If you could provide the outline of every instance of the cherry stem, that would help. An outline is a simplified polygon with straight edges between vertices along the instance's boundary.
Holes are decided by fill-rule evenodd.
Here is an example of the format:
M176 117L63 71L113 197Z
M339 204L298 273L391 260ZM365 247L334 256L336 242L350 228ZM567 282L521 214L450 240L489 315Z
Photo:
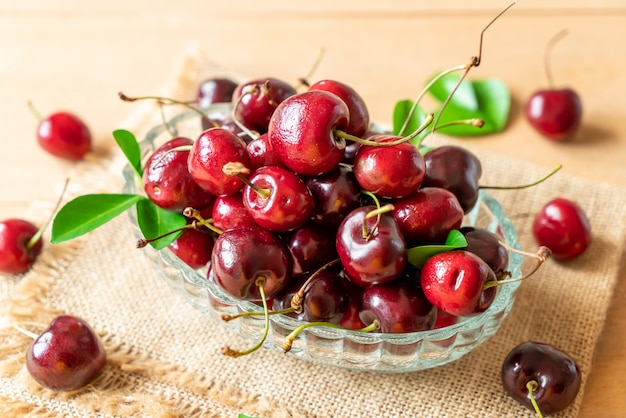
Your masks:
M550 53L554 45L567 34L567 29L563 29L555 35L554 35L548 43L544 55L544 68L546 75L547 82L549 87L552 88L554 87L553 77L552 75L550 63Z
M434 119L434 114L430 113L418 128L413 132L407 136L401 137L399 139L392 141L382 142L374 141L358 137L341 130L337 129L336 128L333 132L335 136L343 139L351 141L356 142L362 145L377 146L392 146L401 144L410 141L416 137L420 134L432 123Z
M453 72L458 71L465 69L466 65L464 64L459 66L448 69L443 71L438 74L431 80L427 84L413 104L399 132L399 135L403 136L405 131L408 126L409 122L416 110L420 102L425 95L436 82L443 77Z
M447 122L438 126L437 125L437 129L441 129L446 127L458 125L464 125L473 126L478 128L482 128L483 127L485 123L483 119L475 118L471 118L473 119L460 120Z
M61 193L58 199L52 212L52 215L48 217L45 224L40 228L37 231L25 244L26 249L31 249L41 238L44 232L52 221L55 213L57 212L61 204L64 195L67 189L69 182L69 178L67 178L64 183Z
M200 211L192 207L188 207L183 210L182 214L186 217L193 219L198 222L191 223L196 230L198 224L202 226L219 235L220 235L224 232L212 224L212 219L206 219L201 215Z
M38 337L38 335L30 331L29 331L22 327L14 323L12 323L11 326L21 333L33 339L37 339Z
M119 92L118 95L121 100L128 102L132 102L140 100L156 100L159 104L161 106L168 104L179 105L183 106L199 114L202 118L206 118L211 122L213 126L217 127L221 126L218 123L208 118L206 114L199 109L188 103L190 102L181 101L170 98L159 96L148 96L130 97L126 95L122 92Z
M221 314L221 318L224 322L228 322L242 317L257 316L265 315L265 312L261 311L247 311L245 312L241 312L237 314ZM271 315L287 314L295 312L294 308L290 307L281 310L269 311L268 314Z
M362 236L365 240L369 240L377 229L380 223L381 215L389 212L394 210L394 204L388 203L369 212L365 216L363 221L362 232ZM376 217L376 221L374 225L368 231L367 224L367 220L373 218L371 217Z
M552 252L545 246L540 246L536 253L531 253L519 250L509 246L501 241L502 245L509 250L518 253L522 255L531 257L536 259L536 263L533 269L529 272L519 277L502 280L494 280L485 282L483 286L483 291L492 287L524 280L534 274L544 262L548 259Z
M28 100L27 105L31 112L38 121L42 121L44 119L43 117L34 106L32 102Z
M164 109L164 105L162 101L158 101L159 109L162 122L165 128L172 137L176 137L178 133L177 134L176 128L169 123L168 122L165 113Z
M256 185L249 181L247 177L244 176L244 174L249 174L250 170L244 165L240 162L229 162L224 164L222 168L223 173L229 176L235 176L239 178L242 182L248 186L255 192L263 199L268 199L271 195L271 189L262 188Z
M298 83L295 87L296 89L301 85L302 85L308 88L310 85L309 81L317 70L325 54L325 48L321 48L319 53L313 65L309 71L306 76L298 79Z
M534 380L531 380L527 382L526 387L528 391L530 401L536 413L538 418L543 418L543 416L540 410L536 400L534 396L534 391L536 391L538 387L538 383Z
M554 169L544 176L537 180L533 182L527 184L515 186L488 186L480 185L478 189L506 190L523 189L532 187L537 185L541 183L546 180L553 175L563 167L560 163Z
M334 265L341 261L340 259L336 259L327 263L311 274L296 293L292 297L290 304L291 308L293 308L294 312L299 314L303 311L302 303L304 299L304 294L306 289L313 279L318 276L321 272Z
M194 221L190 224L188 224L179 228L172 230L160 235L149 239L145 238L139 239L136 244L136 248L143 248L151 243L168 236L188 229L194 229L202 232L202 229L198 227L199 221Z
M339 325L327 322L308 322L296 328L288 335L286 337L282 345L284 353L286 353L291 350L294 341L299 334L303 331L308 328L315 327L324 327L336 329L348 329ZM354 331L367 333L372 332L380 328L380 323L375 319L371 324L363 328Z
M222 347L222 354L232 357L240 357L251 353L257 350L262 347L268 335L270 326L269 321L270 316L265 293L264 286L267 279L263 276L258 276L255 281L255 285L259 288L259 292L261 297L263 307L263 311L265 319L264 331L262 336L260 340L252 347L244 351L236 351L229 347Z
M236 112L238 107L245 96L249 94L257 94L261 92L261 87L257 84L246 87L246 90L242 91L240 95L235 102L232 108L231 113L231 117L235 124L247 135L251 138L258 138L259 134L251 130L240 121L238 119L236 116Z

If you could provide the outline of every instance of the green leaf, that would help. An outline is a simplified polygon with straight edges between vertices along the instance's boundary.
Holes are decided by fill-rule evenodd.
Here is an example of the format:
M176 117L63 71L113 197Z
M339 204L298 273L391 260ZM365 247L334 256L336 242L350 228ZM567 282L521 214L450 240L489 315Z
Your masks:
M463 234L457 230L451 230L444 245L428 245L413 247L408 250L408 262L419 268L421 268L428 258L439 253L450 251L456 249L464 248L467 246L467 242Z
M449 104L458 107L471 111L478 111L480 107L473 83L466 78L461 83L450 100ZM443 103L453 90L461 76L460 74L451 73L442 77L432 85L428 92L437 100Z
M244 414L240 413L237 418L254 418L254 417Z
M142 177L141 156L140 147L136 138L132 133L126 130L113 130L113 136L126 157L130 166L140 178Z
M471 86L476 106L469 97L465 88L461 94L461 100L457 100L460 89L455 92L450 101L441 114L437 123L437 131L452 136L474 136L485 135L500 132L506 127L510 110L511 100L509 89L502 80L495 78L470 81L466 79L460 84ZM437 81L429 91L432 96L443 104L459 76L454 73L443 77L444 80L453 77L453 82L440 85ZM481 118L485 123L482 128L460 124L449 126L441 126L447 123L470 119ZM436 120L440 109L434 111Z
M151 246L158 250L165 248L181 235L182 231L172 232L179 229L187 224L186 218L180 213L169 211L158 206L148 199L138 201L136 206L138 223L143 235L146 239L153 239L156 237L166 235L162 238L150 242Z
M138 195L130 194L88 194L77 197L65 204L56 214L52 224L51 241L54 244L70 240L83 235L97 228L127 210L137 202L146 198Z
M405 100L400 100L395 104L392 117L392 131L394 135L399 135L407 119L410 115L410 119L401 135L407 135L417 130L427 117L426 113L419 105L411 115L411 110L415 102L407 99Z

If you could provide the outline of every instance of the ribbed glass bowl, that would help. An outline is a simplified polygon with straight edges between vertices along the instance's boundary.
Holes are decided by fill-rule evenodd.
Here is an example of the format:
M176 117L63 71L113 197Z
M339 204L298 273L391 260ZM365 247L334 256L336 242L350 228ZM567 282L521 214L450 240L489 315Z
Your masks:
M334 367L384 373L400 373L429 369L455 361L474 349L496 333L513 305L515 294L521 282L514 282L499 286L497 296L489 309L482 314L464 319L454 325L434 330L401 334L369 333L325 327L311 327L300 333L287 355L318 364ZM148 246L141 251L151 260L156 271L168 284L199 312L222 326L232 330L250 344L256 344L263 335L265 322L263 316L249 316L226 322L221 319L221 314L234 314L247 311L259 311L259 306L251 302L236 299L225 292L217 285L207 280L207 269L193 270L168 249L157 251ZM465 216L464 225L485 228L499 234L510 247L519 248L515 227L507 217L498 201L481 190L479 200L473 210ZM282 345L286 336L304 322L284 315L271 315L269 335L264 344L264 348L283 352ZM174 117L170 122L179 135L184 135L194 139L201 131L200 119L196 112L185 112ZM146 157L160 145L172 137L162 123L150 130L140 145ZM123 192L143 194L143 188L134 171L127 166L123 172L125 183ZM511 251L509 269L512 277L520 277L523 256ZM221 119L231 111L229 105L217 105L208 110L209 114ZM137 224L136 213L132 210L128 210L130 222L137 239L143 238Z

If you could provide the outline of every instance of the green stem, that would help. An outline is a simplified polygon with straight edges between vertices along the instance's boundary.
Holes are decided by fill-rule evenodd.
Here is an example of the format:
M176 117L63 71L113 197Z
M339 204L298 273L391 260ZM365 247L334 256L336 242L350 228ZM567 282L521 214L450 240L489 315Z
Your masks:
M532 380L528 382L527 381L526 387L528 391L529 395L530 401L536 413L538 418L543 418L543 416L540 410L533 393L538 387L538 383L536 381Z
M544 176L534 182L522 185L514 186L485 186L483 185L479 186L479 189L506 190L523 189L532 187L537 185L541 183L546 180L553 175L563 167L560 163L559 165L554 168L554 169Z
M243 317L256 316L261 316L266 314L262 311L245 311L247 312L242 312L233 315L229 314L222 314L221 319L226 322ZM295 309L291 307L283 309L274 311L269 311L268 314L271 315L287 314L295 312Z
M294 341L299 334L303 331L308 328L315 327L325 327L335 329L347 329L339 325L327 322L308 322L294 329L285 339L282 346L283 350L285 353L291 350ZM365 333L374 331L380 328L380 323L375 319L371 324L363 328L354 331Z

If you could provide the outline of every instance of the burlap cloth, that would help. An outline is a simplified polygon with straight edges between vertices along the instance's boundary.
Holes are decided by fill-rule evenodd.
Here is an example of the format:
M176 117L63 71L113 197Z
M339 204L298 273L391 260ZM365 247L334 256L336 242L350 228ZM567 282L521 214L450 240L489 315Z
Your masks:
M266 349L238 359L223 357L218 350L225 345L244 347L244 341L189 306L158 276L147 258L137 248L126 216L121 216L85 237L56 246L48 245L32 271L20 277L0 277L1 322L0 329L0 416L46 416L236 417L238 413L267 417L534 417L504 393L500 381L501 362L512 347L521 341L536 340L554 344L574 356L583 372L583 387L574 405L558 416L577 417L595 348L619 273L626 235L626 190L558 174L546 182L529 190L491 192L500 200L517 227L523 248L536 249L529 232L533 214L552 197L563 196L577 201L590 216L594 241L583 257L567 263L547 262L536 275L521 285L514 307L497 335L460 360L435 369L403 374L379 374L342 370L306 363ZM30 340L9 326L12 321L36 331L60 312L82 316L100 333L108 351L108 363L101 378L85 390L69 394L55 393L37 386L24 368L24 353ZM94 156L77 166L71 177L67 198L85 193L121 191L123 158L112 144L109 155ZM493 155L479 154L484 168L482 184L518 184L539 178L546 170ZM181 99L193 98L200 79L217 72L200 54L187 55L176 80L160 92ZM132 105L133 117L124 123L139 136L159 118L153 105ZM52 212L53 202L35 202L27 217L41 222Z

